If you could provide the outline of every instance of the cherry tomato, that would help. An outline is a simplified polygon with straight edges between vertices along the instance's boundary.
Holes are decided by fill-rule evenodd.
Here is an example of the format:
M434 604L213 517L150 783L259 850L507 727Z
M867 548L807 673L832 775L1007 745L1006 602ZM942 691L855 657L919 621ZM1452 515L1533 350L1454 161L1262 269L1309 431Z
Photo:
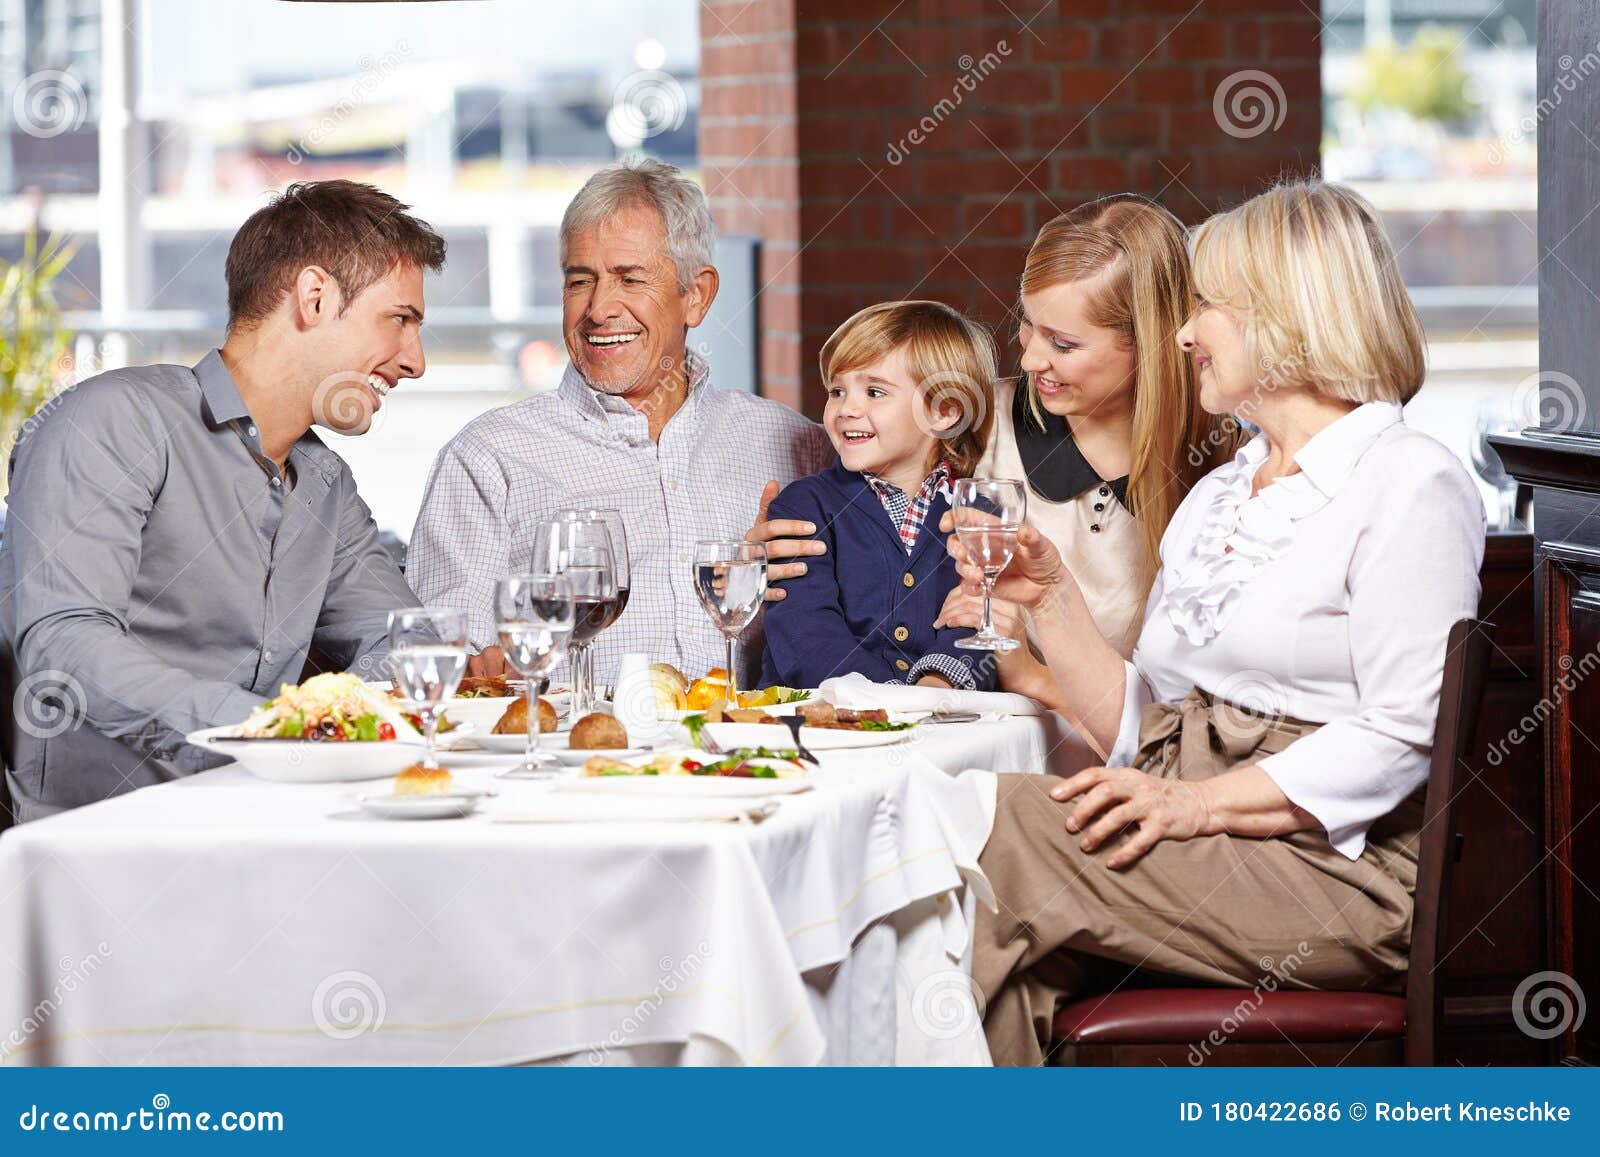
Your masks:
M396 738L396 732L394 727L391 723L383 722L379 725L378 732L379 740L392 740Z

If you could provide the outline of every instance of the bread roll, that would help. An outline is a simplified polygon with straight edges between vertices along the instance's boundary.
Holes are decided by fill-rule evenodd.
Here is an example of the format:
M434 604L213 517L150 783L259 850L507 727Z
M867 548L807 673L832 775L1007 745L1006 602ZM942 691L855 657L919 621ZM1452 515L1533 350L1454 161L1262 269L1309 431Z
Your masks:
M492 730L494 734L526 734L528 730L527 719L527 698L523 697L518 699L508 707ZM553 707L541 697L537 706L538 727L541 734L554 732L558 725L558 717Z
M629 744L627 732L621 723L612 716L597 712L583 717L576 722L569 736L569 748L575 750L615 750L628 748Z
M452 775L446 768L427 768L419 763L405 768L395 777L395 794L399 796L420 796L449 794L452 784Z

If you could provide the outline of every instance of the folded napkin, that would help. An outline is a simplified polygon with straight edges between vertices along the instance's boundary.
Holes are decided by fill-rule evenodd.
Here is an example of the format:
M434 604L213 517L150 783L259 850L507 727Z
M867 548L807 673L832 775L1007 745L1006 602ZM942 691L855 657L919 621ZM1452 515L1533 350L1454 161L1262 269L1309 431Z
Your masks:
M770 798L720 798L700 800L680 800L649 796L568 794L557 792L540 796L536 802L520 805L515 809L497 809L488 816L495 823L645 823L668 822L760 822L778 809L777 801Z
M823 680L819 690L822 699L838 707L858 709L881 708L903 711L954 712L976 712L986 717L997 718L1008 715L1041 715L1045 711L1038 702L1028 697L1012 693L971 691L875 682L858 673Z

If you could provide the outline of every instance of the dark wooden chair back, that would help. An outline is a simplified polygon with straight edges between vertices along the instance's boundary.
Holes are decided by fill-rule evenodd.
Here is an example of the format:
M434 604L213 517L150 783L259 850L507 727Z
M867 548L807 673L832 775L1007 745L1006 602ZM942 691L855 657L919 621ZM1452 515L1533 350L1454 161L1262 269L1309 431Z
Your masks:
M1453 867L1463 850L1456 823L1459 771L1471 753L1493 645L1494 625L1463 618L1449 632L1421 833L1406 995L1407 1007L1405 1060L1408 1065L1434 1065L1443 1000L1436 972L1448 949L1446 942Z

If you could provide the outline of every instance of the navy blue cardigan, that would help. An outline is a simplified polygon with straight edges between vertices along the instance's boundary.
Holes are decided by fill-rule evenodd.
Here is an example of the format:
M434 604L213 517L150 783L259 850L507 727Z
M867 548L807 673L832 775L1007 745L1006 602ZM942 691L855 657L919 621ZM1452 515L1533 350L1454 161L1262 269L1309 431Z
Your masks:
M818 527L815 537L827 544L828 554L808 558L808 574L784 582L785 598L765 608L766 647L762 683L815 688L825 678L856 671L877 682L903 682L917 661L932 652L950 656L971 670L977 688L987 690L996 686L995 666L991 655L954 648L955 640L972 635L971 628L932 628L946 597L959 580L938 527L949 501L936 495L912 553L908 554L886 510L863 476L837 464L788 485L770 505L769 518L808 520Z

